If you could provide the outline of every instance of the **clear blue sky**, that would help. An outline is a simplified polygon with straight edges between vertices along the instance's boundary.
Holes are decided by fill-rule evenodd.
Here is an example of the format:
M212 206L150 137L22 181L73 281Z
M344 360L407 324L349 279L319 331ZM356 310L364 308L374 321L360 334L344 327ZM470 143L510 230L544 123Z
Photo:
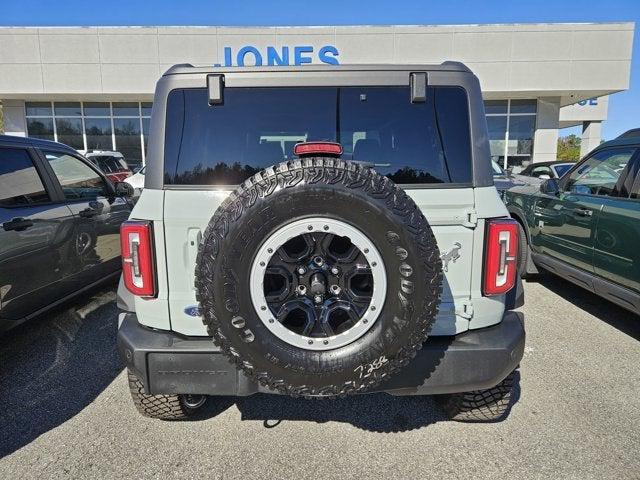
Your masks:
M517 0L501 1L485 0L481 2L472 0L460 1L451 0L437 1L381 0L322 0L315 2L299 0L230 0L226 1L110 0L95 2L84 0L47 1L43 0L0 0L0 25L32 26L159 25L223 25L227 26L262 25L327 25L390 24L473 24L496 23L581 22L634 21L640 24L640 0L525 1ZM630 90L613 95L610 100L609 117L604 126L604 138L609 139L632 127L640 127L640 36L636 31Z

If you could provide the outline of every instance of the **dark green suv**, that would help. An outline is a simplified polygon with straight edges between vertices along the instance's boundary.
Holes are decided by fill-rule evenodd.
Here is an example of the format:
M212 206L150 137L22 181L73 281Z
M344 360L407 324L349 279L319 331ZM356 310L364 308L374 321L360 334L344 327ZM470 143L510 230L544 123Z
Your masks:
M599 146L559 179L550 179L537 186L514 187L505 194L505 202L510 213L520 224L521 254L519 260L520 271L523 276L535 273L542 268L562 277L636 313L640 313L640 131L635 135L623 135Z

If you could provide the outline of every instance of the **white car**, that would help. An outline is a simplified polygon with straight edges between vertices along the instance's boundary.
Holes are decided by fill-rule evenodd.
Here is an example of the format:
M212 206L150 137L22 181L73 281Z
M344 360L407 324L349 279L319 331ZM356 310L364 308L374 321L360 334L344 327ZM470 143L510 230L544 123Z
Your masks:
M144 187L145 173L145 168L147 167L142 167L138 172L127 178L123 181L133 186L134 190L134 196L140 196L141 192Z

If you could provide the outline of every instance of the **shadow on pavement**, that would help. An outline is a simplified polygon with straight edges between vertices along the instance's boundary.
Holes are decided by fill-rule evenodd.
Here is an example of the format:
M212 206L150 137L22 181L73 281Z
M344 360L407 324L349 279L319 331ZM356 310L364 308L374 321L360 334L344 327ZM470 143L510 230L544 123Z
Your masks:
M0 424L0 459L32 441L39 436L73 417L89 404L110 384L123 368L116 349L117 320L114 287L108 286L73 303L20 326L0 336L0 404L2 408Z
M235 403L240 412L242 420L262 420L265 428L276 428L281 422L292 421L309 421L318 423L335 422L348 423L358 428L372 432L394 433L408 431L425 427L440 421L449 421L433 396L394 396L383 393L373 393L353 396L341 399L330 400L324 399L301 399L277 395L261 394L235 399L228 397L210 398L206 407L194 420L213 417ZM506 419L512 408L518 403L521 393L519 372L515 380L514 390Z
M421 396L396 397L382 393L360 395L334 400L296 399L278 395L259 394L237 400L236 404L242 415L242 420L262 420L266 428L273 428L283 421L309 421L318 423L335 422L347 423L364 430L379 432L400 432L421 428L447 419L435 401L433 397Z
M536 282L568 301L577 307L596 317L629 336L640 341L640 316L618 306L599 296L550 273L544 272L529 282Z

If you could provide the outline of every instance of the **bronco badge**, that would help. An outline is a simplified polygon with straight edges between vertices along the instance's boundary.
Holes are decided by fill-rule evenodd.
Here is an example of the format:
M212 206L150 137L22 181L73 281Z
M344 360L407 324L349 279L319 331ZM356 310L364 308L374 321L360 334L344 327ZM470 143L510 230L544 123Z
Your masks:
M453 247L447 252L443 253L440 257L443 263L443 270L448 273L448 265L451 260L454 264L460 257L459 252L461 248L461 244L459 242L455 242Z

